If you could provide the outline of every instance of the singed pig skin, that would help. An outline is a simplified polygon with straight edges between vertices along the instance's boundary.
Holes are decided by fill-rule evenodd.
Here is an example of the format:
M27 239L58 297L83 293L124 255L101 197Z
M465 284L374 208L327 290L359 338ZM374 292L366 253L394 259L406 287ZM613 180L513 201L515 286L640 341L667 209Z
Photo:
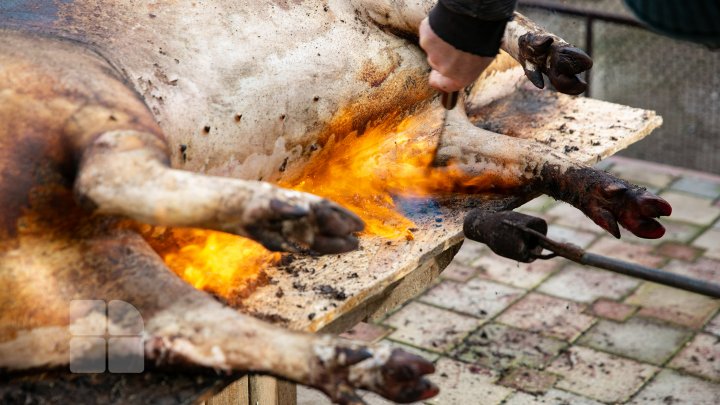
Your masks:
M248 370L267 373L321 389L338 403L359 403L355 388L373 390L392 400L410 402L428 398L438 391L422 376L432 372L432 365L419 357L379 346L365 346L329 337L290 332L233 311L176 278L134 231L117 226L120 216L158 225L204 227L251 237L276 250L333 253L354 249L362 222L349 211L319 197L276 187L267 182L296 173L309 156L330 138L362 130L368 122L395 110L437 115L436 92L428 87L426 58L413 41L419 23L434 2L430 1L351 0L345 1L167 1L65 0L0 3L0 285L0 369L13 371L67 366L69 358L68 303L74 299L124 300L139 309L145 321L144 353L158 365L189 364L219 369ZM553 178L566 179L566 169L581 166L543 155L497 134L487 134L458 118L449 139L473 161L462 161L470 170L487 171L504 184L516 186L550 183L532 168L545 163L557 169ZM585 55L518 16L507 28L503 47L522 63L529 77L539 86L537 71L546 72L557 88L575 93L583 87L574 74L589 66ZM605 208L609 200L592 198L577 204ZM547 190L573 201L571 191L555 187ZM482 136L494 136L496 149L486 149ZM426 128L427 136L437 136L441 121ZM503 145L524 152L517 156L499 150ZM481 164L483 155L501 164ZM81 320L103 315L88 311Z

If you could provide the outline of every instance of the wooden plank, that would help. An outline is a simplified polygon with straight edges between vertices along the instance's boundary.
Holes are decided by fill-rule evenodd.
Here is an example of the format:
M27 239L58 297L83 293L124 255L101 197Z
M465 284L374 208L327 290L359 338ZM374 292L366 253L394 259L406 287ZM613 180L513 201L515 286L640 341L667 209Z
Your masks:
M249 376L244 376L230 385L221 392L204 403L206 405L250 405L249 380Z
M297 393L295 384L274 378L270 376L252 375L249 378L249 403L252 405L296 405L297 401Z

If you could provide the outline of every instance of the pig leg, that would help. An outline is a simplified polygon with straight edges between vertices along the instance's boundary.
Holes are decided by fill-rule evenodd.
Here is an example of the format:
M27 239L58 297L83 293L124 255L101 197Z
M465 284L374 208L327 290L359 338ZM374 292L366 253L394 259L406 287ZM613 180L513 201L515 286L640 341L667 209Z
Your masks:
M227 232L255 239L269 249L279 251L311 251L319 253L337 253L355 249L359 243L353 234L363 229L363 223L357 216L337 205L316 196L276 187L267 183L209 176L169 168L164 141L149 133L119 130L104 133L85 149L74 189L80 202L100 214L122 215L149 224L184 227L200 227Z
M170 168L166 141L151 112L108 62L91 51L74 43L33 35L0 31L0 87L6 95L4 109L21 111L29 122L37 122L39 144L57 144L56 159L68 159L57 166L66 167L79 202L96 213L126 216L150 224L173 226L204 227L246 236L257 240L272 250L299 251L311 250L320 253L335 253L354 249L358 242L352 234L362 228L362 223L355 215L334 204L315 196L278 188L266 183L207 176Z
M438 160L447 164L457 164L470 176L481 178L499 188L510 188L525 187L529 191L539 191L571 204L582 211L597 224L619 239L620 235L618 223L639 237L648 238L660 238L664 233L664 228L654 218L670 215L671 207L666 201L639 187L601 171L596 170L574 161L537 142L506 136L475 127L466 118L460 102L459 107L449 113L442 140L437 153Z
M66 223L39 222L35 230L12 254L5 255L0 263L0 283L11 288L0 290L0 302L10 306L0 311L0 329L4 333L0 343L0 370L25 370L67 367L68 362L94 359L98 355L105 359L105 351L84 350L82 345L72 346L72 330L95 330L101 336L106 324L112 335L141 336L141 341L120 339L113 343L111 359L144 357L149 365L178 370L178 365L228 371L254 372L268 374L320 389L338 403L359 403L355 389L367 389L398 402L424 400L438 391L422 376L433 371L432 364L417 356L381 345L366 345L326 335L293 332L231 309L208 294L195 289L172 273L141 236L131 229L115 226L116 221L86 214L72 204L72 194L64 192L55 196L52 203L68 208L61 214L76 219L69 230ZM101 300L108 304L107 310L85 305L71 307L72 300ZM130 305L111 308L115 299ZM73 308L69 326L68 308Z
M356 388L375 392L393 401L404 403L426 399L437 394L437 388L422 376L434 372L433 365L420 357L385 345L367 346L327 335L315 335L291 332L241 314L208 299L205 306L199 307L195 303L175 306L172 310L156 315L149 324L154 336L146 342L146 354L160 365L191 364L227 370L245 370L271 374L319 389L328 395L334 402L342 404L354 404L363 403L355 392Z
M547 75L554 87L561 92L574 95L584 92L588 86L578 75L592 67L592 60L586 53L553 34L548 32L521 14L515 13L512 20L507 24L501 48L521 64L529 80L540 89L544 87L543 74ZM405 37L409 36L416 38L420 23L437 1L431 0L354 0L357 7L367 13L368 18L380 26Z

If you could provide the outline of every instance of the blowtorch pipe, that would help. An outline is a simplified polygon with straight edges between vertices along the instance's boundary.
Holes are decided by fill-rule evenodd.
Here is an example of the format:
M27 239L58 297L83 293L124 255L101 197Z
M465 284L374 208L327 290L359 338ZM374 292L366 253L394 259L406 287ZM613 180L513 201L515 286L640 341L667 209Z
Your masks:
M489 212L477 209L472 211L466 216L463 229L466 237L486 244L492 251L501 256L519 261L528 263L538 259L548 259L559 256L581 264L600 268L633 277L720 299L720 285L682 275L666 272L613 258L587 252L581 248L569 243L563 243L547 238L547 223L542 219L512 211ZM541 255L543 249L549 250L552 255Z

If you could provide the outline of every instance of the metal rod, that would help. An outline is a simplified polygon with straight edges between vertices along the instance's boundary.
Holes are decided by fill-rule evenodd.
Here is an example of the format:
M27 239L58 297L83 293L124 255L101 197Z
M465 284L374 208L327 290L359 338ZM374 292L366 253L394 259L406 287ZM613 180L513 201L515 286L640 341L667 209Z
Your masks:
M632 263L587 252L576 245L554 241L542 233L523 225L506 221L506 223L538 238L538 245L560 256L575 262L600 268L626 275L704 295L720 299L720 285L705 281L677 274L666 272Z
M585 51L592 59L593 47L593 39L594 35L593 30L593 26L594 18L591 16L586 17L585 38ZM585 73L585 79L587 86L585 93L586 98L591 96L591 69L588 69Z
M580 263L590 265L626 275L693 292L716 298L720 298L720 285L714 284L704 281L672 273L661 271L636 264L619 260L612 258L586 252L580 259Z

